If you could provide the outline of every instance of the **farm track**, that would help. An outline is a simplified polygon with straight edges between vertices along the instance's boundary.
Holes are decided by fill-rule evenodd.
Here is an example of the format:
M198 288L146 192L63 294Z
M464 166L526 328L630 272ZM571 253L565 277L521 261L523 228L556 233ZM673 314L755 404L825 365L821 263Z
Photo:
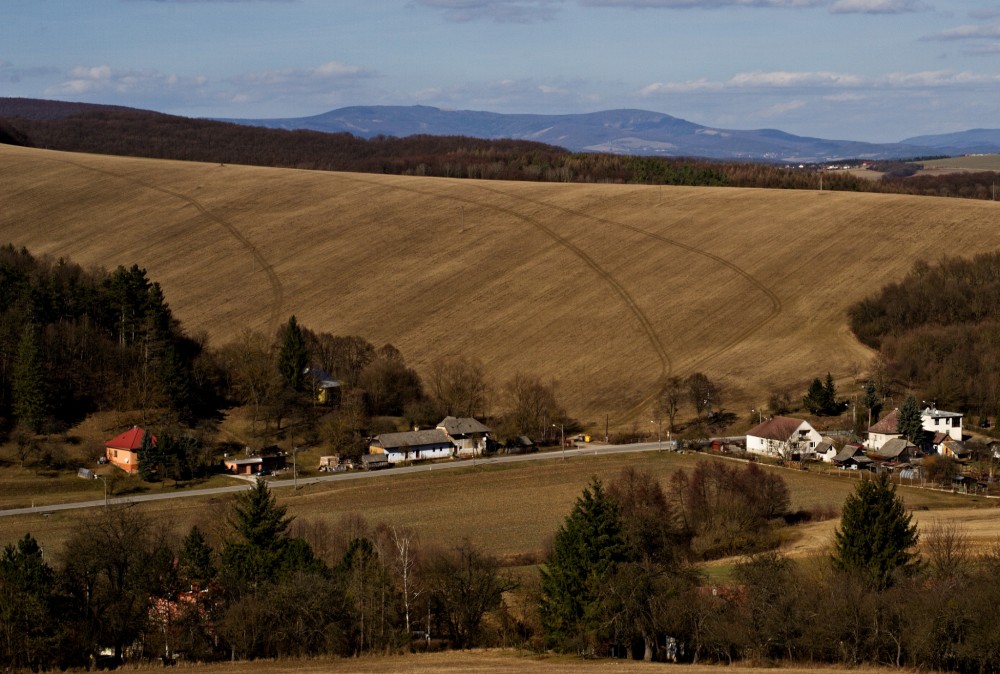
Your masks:
M567 250L598 276L618 297L627 310L635 318L661 365L659 378L662 380L672 372L673 365L662 340L649 317L625 286L585 251L565 237L535 218L518 212L514 209L475 199L393 185L389 189L427 196L435 196L505 214L524 222L542 233ZM344 174L345 179L361 183L383 187L384 184ZM513 197L500 191L487 188L480 188L508 199ZM543 206L548 204L528 199L519 200Z
M274 332L280 326L284 301L284 290L283 285L273 266L263 255L254 243L247 238L234 224L213 213L199 201L190 195L139 179L71 160L53 158L48 161L65 164L104 175L152 190L180 200L194 207L203 217L220 226L234 239L249 252L255 262L265 273L272 290L273 299L269 317L270 332Z
M771 304L771 310L768 316L737 334L717 348L694 361L690 366L692 371L738 346L779 316L783 309L781 300L776 293L747 271L731 261L708 251L635 226L534 199L521 197L522 201L611 227L616 227L627 230L665 244L705 258L740 276L763 294ZM651 338L668 363L661 373L659 379L660 383L673 372L663 343L649 323ZM651 402L655 393L638 403L625 413L628 418L632 418ZM477 189L508 197L504 192L478 184L473 185Z

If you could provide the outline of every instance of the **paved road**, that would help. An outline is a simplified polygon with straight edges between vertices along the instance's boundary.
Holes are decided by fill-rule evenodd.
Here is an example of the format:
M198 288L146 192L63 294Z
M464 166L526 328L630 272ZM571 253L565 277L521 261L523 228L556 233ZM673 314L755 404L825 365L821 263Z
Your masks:
M297 479L298 486L324 483L379 478L385 478L418 472L473 468L477 466L535 461L558 460L591 455L607 455L654 451L661 449L658 442L621 445L606 445L593 443L587 446L522 455L499 456L483 459L452 461L414 466L396 467L380 471L361 471L337 473L315 477ZM247 490L252 486L254 480L245 480L245 484L231 486L119 497L109 499L108 504L137 503L172 499L229 494ZM100 507L105 505L105 499L46 505L14 509L0 510L0 517L33 514L45 514L74 509ZM291 479L275 479L268 482L270 489L291 488L296 483Z

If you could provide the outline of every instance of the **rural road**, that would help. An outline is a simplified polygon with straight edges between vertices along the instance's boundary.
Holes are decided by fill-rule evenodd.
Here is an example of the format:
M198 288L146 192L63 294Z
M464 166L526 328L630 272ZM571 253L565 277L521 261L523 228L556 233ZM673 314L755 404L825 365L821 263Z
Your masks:
M471 468L475 466L549 460L594 455L607 455L654 451L659 451L659 442L622 445L593 444L583 447L567 449L563 452L557 450L530 454L492 457L487 459L466 460L393 468L373 472L363 471L348 472L298 479L297 484L301 486L324 483L398 476L419 472ZM108 500L109 504L135 503L204 496L211 496L234 493L249 489L254 482L246 479L245 484L231 486L112 498ZM34 514L44 514L75 509L101 507L105 505L105 499L101 499L0 510L0 517ZM268 486L273 489L293 487L295 483L293 479L268 480Z

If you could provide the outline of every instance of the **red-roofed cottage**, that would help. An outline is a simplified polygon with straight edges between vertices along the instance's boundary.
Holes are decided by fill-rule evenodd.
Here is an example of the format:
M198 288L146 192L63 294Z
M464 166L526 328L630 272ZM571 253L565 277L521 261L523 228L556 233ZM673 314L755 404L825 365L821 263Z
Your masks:
M788 459L805 458L813 454L818 443L822 441L821 435L805 420L775 415L747 432L746 446L748 452Z
M140 427L134 426L128 430L105 443L106 455L109 462L131 474L138 473L138 451L141 446L143 435L147 432ZM151 441L155 445L157 441L155 436L151 436Z

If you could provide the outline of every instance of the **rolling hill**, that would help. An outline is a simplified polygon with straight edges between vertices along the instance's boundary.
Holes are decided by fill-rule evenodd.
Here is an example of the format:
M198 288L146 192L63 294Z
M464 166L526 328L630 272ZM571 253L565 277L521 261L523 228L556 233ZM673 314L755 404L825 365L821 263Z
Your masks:
M311 117L276 119L229 119L224 121L280 129L304 129L327 132L347 132L366 139L380 135L407 136L416 134L455 135L483 138L510 138L543 142L576 151L646 155L702 157L713 159L794 162L822 162L839 159L887 159L919 156L928 152L923 145L896 143L879 144L848 140L832 140L794 135L775 129L738 130L707 127L659 112L628 109L564 115L510 114L464 110L445 110L428 106L355 106L333 110ZM945 154L943 147L935 150Z
M270 332L292 313L307 327L396 345L419 371L444 354L480 357L496 383L522 370L556 380L569 412L590 425L648 423L644 403L664 376L702 371L725 384L722 406L743 416L773 389L787 386L797 396L812 378L830 371L845 387L871 356L846 329L847 305L906 274L915 259L936 260L943 252L968 254L1000 247L996 203L907 196L800 191L500 182L304 171L74 154L0 145L0 240L89 265L139 264L161 283L174 312L190 333L206 332L217 346L247 328Z

